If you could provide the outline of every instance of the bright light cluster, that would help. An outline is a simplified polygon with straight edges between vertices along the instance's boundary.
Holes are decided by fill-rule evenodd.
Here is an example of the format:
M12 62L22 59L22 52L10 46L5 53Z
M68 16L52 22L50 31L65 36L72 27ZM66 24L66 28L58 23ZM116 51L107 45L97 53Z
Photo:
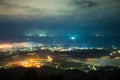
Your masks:
M25 60L17 61L10 62L6 65L15 66L29 67L27 68L32 67L41 68L39 67L43 66L44 63L51 62L53 61L53 58L51 56L47 56L47 58L40 58L36 57L26 58Z

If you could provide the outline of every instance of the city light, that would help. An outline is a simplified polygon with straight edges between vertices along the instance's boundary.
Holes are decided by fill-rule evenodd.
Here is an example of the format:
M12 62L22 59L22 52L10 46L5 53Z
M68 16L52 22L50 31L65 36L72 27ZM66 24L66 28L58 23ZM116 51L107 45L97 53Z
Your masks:
M13 47L9 44L0 44L0 48L4 48L4 49Z
M54 60L51 56L47 56L46 58L35 57L37 56L32 55L30 56L25 57L25 59L24 60L12 61L9 62L5 65L14 66L18 66L27 67L25 68L33 67L40 68L42 65L43 67L45 63L45 65L52 64L50 63Z
M75 40L77 38L73 36L69 38L72 40Z
M46 37L48 35L44 34L40 34L37 36L42 37Z
M52 60L54 59L50 56L48 56L49 63L50 62L54 61Z

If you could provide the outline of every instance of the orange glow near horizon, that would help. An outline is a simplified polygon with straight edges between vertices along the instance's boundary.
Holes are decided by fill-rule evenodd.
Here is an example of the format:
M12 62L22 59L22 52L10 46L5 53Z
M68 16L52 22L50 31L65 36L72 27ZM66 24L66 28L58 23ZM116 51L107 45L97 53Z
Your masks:
M21 43L0 43L0 48L4 49L7 48L20 47L28 47L29 45L29 43L23 42Z
M30 61L25 60L27 61L19 61L9 62L8 65L15 66L30 67L35 67L40 68L41 67L41 63L37 61L33 60L28 60Z
M7 48L11 48L12 46L9 44L0 44L0 48L5 48L3 49Z
M37 57L27 58L25 60L17 61L13 61L8 63L7 65L13 66L17 66L28 67L33 67L40 68L43 64L45 62L52 62L53 60L54 59L50 56L48 56L48 57L44 59L44 58L41 59Z

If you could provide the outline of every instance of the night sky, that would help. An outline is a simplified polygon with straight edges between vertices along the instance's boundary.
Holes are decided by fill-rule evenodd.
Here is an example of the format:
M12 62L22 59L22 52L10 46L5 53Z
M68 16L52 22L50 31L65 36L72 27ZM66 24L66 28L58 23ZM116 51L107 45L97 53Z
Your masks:
M110 39L116 37L120 37L120 10L120 0L0 0L0 41L8 41L12 39L13 41L17 39L17 40L21 40L21 38L32 41L31 37L38 37L44 41L46 40L43 39L47 39L46 41L47 41L53 37L57 40L58 38L60 42L65 42L72 43L68 40L70 40L75 44L81 44L83 40L87 43L91 43L92 46L92 41L96 42L96 40L90 38L88 39L84 37L92 37L90 36L97 37L109 37L109 39L102 39L97 41L98 42L107 42L115 44L120 44L118 39Z

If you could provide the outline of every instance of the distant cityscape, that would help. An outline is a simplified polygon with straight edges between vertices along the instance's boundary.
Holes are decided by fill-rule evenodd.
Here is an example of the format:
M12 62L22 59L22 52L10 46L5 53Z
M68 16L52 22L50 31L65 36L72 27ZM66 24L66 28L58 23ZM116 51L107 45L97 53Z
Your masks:
M97 70L101 67L106 66L116 66L120 67L120 49L116 47L106 48L98 47L90 48L78 47L74 46L70 47L64 47L59 45L55 46L47 46L42 44L28 43L24 42L22 43L1 43L0 46L0 58L1 56L0 63L0 68L8 68L21 66L24 67L34 67L39 68L42 66L49 66L62 69L78 69L86 71L93 70Z

